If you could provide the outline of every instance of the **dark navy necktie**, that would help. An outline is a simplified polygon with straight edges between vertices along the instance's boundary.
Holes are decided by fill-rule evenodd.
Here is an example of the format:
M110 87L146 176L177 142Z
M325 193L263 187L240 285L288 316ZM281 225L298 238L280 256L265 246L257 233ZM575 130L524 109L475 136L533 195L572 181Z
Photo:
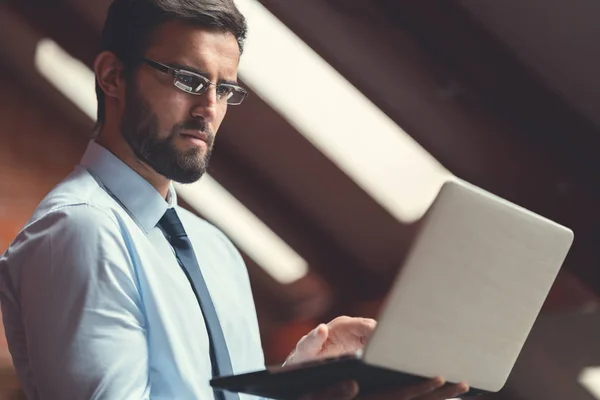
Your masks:
M189 280L200 306L203 315L209 338L210 355L213 377L233 374L231 361L222 329L216 311L200 269L190 241L176 212L173 208L169 208L160 220L158 224L174 249L179 263ZM215 397L220 400L239 400L238 393L215 390Z

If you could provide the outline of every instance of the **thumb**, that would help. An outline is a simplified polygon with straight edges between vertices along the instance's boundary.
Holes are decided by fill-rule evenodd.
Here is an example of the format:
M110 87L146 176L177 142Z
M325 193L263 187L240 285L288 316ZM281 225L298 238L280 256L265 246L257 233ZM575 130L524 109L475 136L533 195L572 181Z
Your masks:
M298 342L296 349L296 353L300 353L302 356L314 356L318 354L322 349L329 335L329 327L325 324L321 324Z

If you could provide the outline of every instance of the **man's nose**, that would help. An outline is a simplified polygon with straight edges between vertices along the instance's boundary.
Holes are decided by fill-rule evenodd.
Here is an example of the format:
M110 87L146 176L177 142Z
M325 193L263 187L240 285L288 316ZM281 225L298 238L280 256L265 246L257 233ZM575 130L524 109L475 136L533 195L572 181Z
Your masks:
M216 87L211 85L204 93L200 95L194 96L192 107L190 112L192 117L199 117L203 118L205 122L210 123L215 119L217 110L218 101L216 91Z

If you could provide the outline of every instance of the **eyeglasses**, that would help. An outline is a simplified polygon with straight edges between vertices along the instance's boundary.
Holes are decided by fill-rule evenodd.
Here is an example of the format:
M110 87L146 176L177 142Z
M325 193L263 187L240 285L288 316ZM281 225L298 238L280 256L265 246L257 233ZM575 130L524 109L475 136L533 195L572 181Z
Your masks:
M193 72L181 69L173 68L169 66L143 57L141 60L148 65L153 68L164 73L170 74L174 76L174 86L187 93L194 95L202 95L212 86L216 87L217 100L226 100L227 104L232 105L240 105L247 95L247 91L239 86L227 83L214 83L205 77Z

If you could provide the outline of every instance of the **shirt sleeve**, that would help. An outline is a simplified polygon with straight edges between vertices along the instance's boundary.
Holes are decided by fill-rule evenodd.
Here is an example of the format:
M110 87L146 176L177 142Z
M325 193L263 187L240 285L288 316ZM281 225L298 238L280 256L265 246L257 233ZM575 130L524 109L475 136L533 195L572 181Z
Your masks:
M20 263L19 279L15 280L15 291L20 307L20 318L7 318L6 334L17 370L28 372L19 378L32 380L28 386L36 388L37 393L28 393L29 398L52 399L149 399L148 356L145 319L134 267L127 246L116 219L108 213L89 205L75 205L52 212L26 228L17 240L23 240L22 251L27 252ZM20 319L21 326L10 326Z

